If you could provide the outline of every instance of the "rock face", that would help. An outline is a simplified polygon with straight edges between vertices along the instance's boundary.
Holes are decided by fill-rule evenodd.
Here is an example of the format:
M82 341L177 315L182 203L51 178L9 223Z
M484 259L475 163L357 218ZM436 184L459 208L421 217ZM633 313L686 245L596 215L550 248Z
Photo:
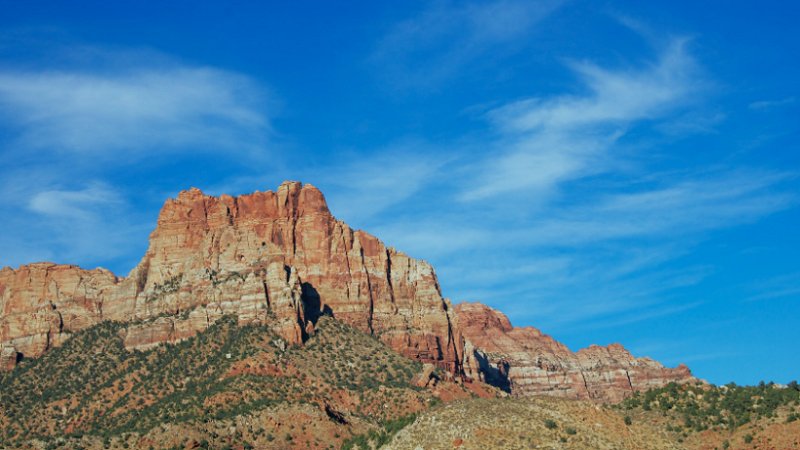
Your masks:
M507 317L500 312L480 303L463 303L455 305L465 342L464 370L467 375L505 389L519 397L542 395L617 403L633 392L662 386L671 381L681 383L698 381L684 364L670 370L649 358L635 358L619 344L612 344L607 347L594 345L574 353L551 337L532 327L519 328L513 327Z
M0 271L0 345L25 357L35 357L66 340L71 333L103 320L136 321L124 333L126 347L144 349L162 342L176 342L205 329L223 314L236 314L241 324L260 323L279 333L289 343L302 344L320 314L329 314L381 339L402 354L459 374L464 346L456 316L448 299L443 300L433 267L386 246L371 234L353 230L332 216L321 192L309 184L285 181L278 190L235 197L211 197L194 188L165 203L145 256L127 277L120 279L105 269L85 270L75 266L40 263ZM4 351L4 365L11 366L11 351Z
M479 304L453 305L443 297L432 266L395 250L368 233L357 231L332 216L321 192L309 184L285 182L275 191L239 196L207 196L197 189L182 191L176 199L168 199L161 211L146 254L126 278L119 278L105 269L86 270L76 266L41 263L0 270L0 370L12 369L21 357L36 357L64 342L74 332L108 319L131 323L119 333L128 349L146 349L164 342L178 342L201 332L225 314L236 314L240 324L258 324L277 332L287 344L302 344L313 331L318 317L328 314L378 338L403 355L459 375L487 381L517 395L549 394L568 397L617 401L631 391L662 385L668 381L693 379L687 367L667 369L647 358L633 358L622 346L591 347L576 354L534 328L513 328L505 315Z

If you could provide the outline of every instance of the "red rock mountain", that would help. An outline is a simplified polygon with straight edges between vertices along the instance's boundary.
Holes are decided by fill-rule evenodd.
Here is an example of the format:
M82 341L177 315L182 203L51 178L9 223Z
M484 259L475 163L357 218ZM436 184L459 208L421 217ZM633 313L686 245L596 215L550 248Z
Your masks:
M435 365L456 375L467 375L503 385L517 395L544 393L581 398L620 399L625 393L674 380L693 379L686 366L668 370L648 358L634 358L620 346L594 347L575 353L532 328L512 328L505 315L482 305L453 305L443 297L434 271L428 263L410 258L367 233L354 230L332 216L321 192L312 185L286 181L275 192L213 197L193 188L164 203L146 255L127 277L121 279L105 269L86 270L76 266L39 263L0 270L0 369L11 369L20 357L37 357L68 339L71 333L105 320L132 322L121 334L127 348L145 349L163 342L176 342L202 331L224 314L236 314L241 324L261 324L277 332L289 343L303 344L320 314L330 314L383 341L403 355ZM633 374L627 386L623 377Z
M463 303L455 305L465 342L465 372L469 376L503 388L517 396L545 395L617 403L633 392L661 386L671 381L682 383L697 381L692 375L688 367L682 364L674 369L666 368L656 361L645 357L635 358L619 344L612 344L607 347L594 345L574 353L563 344L533 327L513 327L507 317L501 312L479 303Z

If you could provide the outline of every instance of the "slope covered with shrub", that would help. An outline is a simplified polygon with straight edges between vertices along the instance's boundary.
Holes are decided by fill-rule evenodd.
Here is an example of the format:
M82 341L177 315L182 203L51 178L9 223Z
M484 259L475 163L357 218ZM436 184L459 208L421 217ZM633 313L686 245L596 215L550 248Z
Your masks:
M798 439L800 432L800 387L796 381L784 386L763 382L756 386L739 386L733 383L719 387L702 383L691 385L680 385L672 383L664 387L637 393L614 407L634 421L657 421L678 440L691 448L754 448L760 439L773 446L780 442L798 449Z
M38 442L46 447L83 448L181 448L187 445L208 448L286 448L338 448L345 438L370 433L384 433L383 424L422 410L435 398L431 391L410 385L411 377L422 369L421 364L402 356L375 339L325 315L318 321L315 333L303 347L287 346L276 336L257 326L237 326L235 317L225 317L202 334L176 345L162 345L144 352L126 350L118 333L126 324L106 322L77 333L62 346L37 359L24 359L13 371L0 373L0 439L4 446L25 445Z

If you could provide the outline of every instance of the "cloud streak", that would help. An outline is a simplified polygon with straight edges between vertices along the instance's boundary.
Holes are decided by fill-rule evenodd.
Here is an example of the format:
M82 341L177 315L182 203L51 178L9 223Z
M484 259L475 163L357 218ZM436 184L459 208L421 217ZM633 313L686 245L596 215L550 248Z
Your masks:
M678 37L662 48L653 61L611 69L586 61L566 63L580 83L573 92L511 102L484 115L493 128L487 135L471 140L463 154L454 151L434 165L426 158L389 162L359 162L357 166L397 166L399 175L415 161L422 162L424 176L409 177L409 183L380 182L381 189L353 182L347 199L331 201L337 205L361 196L404 200L399 212L377 209L362 222L388 244L435 263L446 293L456 302L478 300L497 306L522 321L544 321L551 331L565 331L579 327L610 328L688 312L706 306L702 300L677 301L675 292L702 282L715 272L715 267L699 264L677 267L673 261L686 255L711 232L753 222L797 204L798 197L778 188L792 176L778 171L724 167L687 167L657 173L647 166L649 154L662 151L656 142L637 139L641 129L685 136L705 132L725 119L724 113L706 114L699 108L707 86L701 67L688 50L689 40Z
M657 62L637 70L609 70L587 62L569 64L578 78L584 83L587 93L583 95L566 94L553 99L531 99L515 102L489 112L487 116L504 135L503 146L511 150L499 150L494 161L479 176L480 184L464 193L463 200L481 200L517 190L533 190L541 196L552 194L560 183L612 170L610 154L615 143L637 122L660 117L687 101L696 81L691 75L696 71L696 63L685 51L686 41L682 39L673 42L660 56Z
M101 184L96 184L79 191L63 191L57 190L43 191L35 194L29 203L29 210L55 218L64 218L84 220L91 220L96 212L105 208L118 206L124 204L123 200L108 186Z
M17 145L38 151L56 151L96 157L109 155L135 157L158 152L185 150L190 147L195 150L246 149L265 145L271 127L263 109L264 91L247 77L217 69L172 66L157 68L141 67L107 74L77 71L51 71L38 73L7 71L0 72L0 113L21 130Z
M456 75L457 71L493 51L506 51L534 31L536 23L544 19L566 2L562 0L523 1L517 0L498 0L500 1L459 3L443 2L434 2L431 7L412 19L397 24L382 40L372 57L374 62L390 69L388 73L397 78L401 85L413 85L432 86Z

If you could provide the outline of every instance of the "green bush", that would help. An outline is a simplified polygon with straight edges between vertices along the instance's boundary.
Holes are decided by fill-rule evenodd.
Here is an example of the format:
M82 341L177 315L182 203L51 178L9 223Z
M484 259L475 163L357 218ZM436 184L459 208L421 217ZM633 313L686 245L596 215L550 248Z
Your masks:
M555 421L548 419L545 422L545 427L548 429L552 430L557 428L557 425Z
M624 421L626 425L630 425L632 424L632 420L630 416L625 416L624 419Z
M575 435L577 432L574 428L568 427L566 429L566 433L569 435Z

